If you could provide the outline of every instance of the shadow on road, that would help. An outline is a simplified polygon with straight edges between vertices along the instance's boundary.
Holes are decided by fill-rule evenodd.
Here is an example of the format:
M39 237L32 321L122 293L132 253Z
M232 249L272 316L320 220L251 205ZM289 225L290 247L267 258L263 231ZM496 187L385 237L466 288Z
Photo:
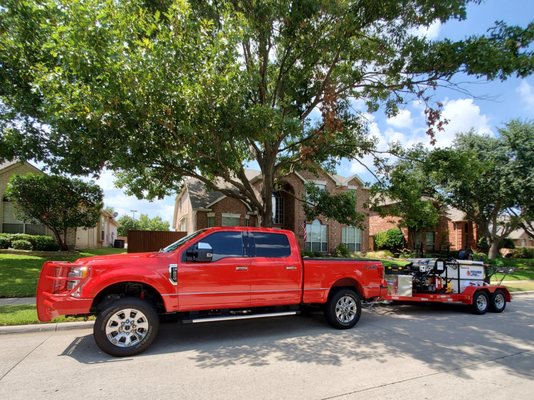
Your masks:
M198 368L213 368L222 366L245 365L260 367L281 361L342 366L346 360L354 361L371 359L383 364L392 358L415 359L434 369L437 373L446 371L457 376L470 379L469 370L484 368L484 363L494 362L499 364L511 374L534 377L534 372L520 363L509 361L511 357L523 354L530 357L534 349L532 309L533 299L527 302L512 302L503 314L472 315L456 307L394 306L378 306L364 312L356 328L349 330L335 330L324 322L321 315L291 317L186 325L171 323L162 324L158 337L150 349L137 357L152 357L162 354L178 354L194 362ZM92 336L78 337L61 355L71 357L79 362L90 364L114 362L129 362L132 358L116 358L109 356L98 349Z

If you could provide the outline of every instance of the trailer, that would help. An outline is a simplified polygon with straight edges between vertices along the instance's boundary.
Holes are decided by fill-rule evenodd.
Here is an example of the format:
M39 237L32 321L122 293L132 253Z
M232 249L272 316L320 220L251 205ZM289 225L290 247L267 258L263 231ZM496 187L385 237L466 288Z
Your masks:
M387 283L387 294L382 298L386 301L412 303L441 303L460 304L470 306L474 314L484 314L488 311L499 313L504 311L507 302L511 301L512 297L508 289L501 285L491 285L489 281L488 266L480 261L428 258L420 258L416 259L409 259L409 264L402 267L386 267L385 274L385 279Z

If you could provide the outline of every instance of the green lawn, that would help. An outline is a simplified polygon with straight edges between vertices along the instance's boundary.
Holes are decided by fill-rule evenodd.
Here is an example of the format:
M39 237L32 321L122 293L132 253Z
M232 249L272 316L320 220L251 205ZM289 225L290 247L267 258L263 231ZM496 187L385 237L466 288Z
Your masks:
M505 276L504 279L508 281L515 280L534 280L534 259L522 259L501 258L489 262L498 267L514 267L515 271L512 273ZM492 281L498 281L502 279L503 275L501 274L496 274L492 277Z
M18 254L0 254L0 297L31 297L35 296L36 287L42 265L46 261L50 260L73 261L78 258L99 255L124 253L125 249L105 248L95 249L82 250L79 255L75 255L67 257L60 257L54 256L49 258Z
M37 324L41 322L37 318L37 314L35 305L6 305L4 306L0 306L0 326L33 324ZM55 319L51 322L64 322L83 321L83 318L67 317L62 316ZM94 317L90 317L89 319L94 319Z

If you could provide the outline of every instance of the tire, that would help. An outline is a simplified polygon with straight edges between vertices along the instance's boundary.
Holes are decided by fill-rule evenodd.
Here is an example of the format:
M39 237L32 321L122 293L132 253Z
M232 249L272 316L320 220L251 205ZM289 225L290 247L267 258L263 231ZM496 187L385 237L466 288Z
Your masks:
M332 294L326 305L324 313L326 319L335 329L349 329L355 326L360 319L362 307L361 304L361 300L358 294L353 289L339 289Z
M159 325L159 319L158 315L152 306L145 301L131 297L125 297L113 302L97 315L93 331L95 341L99 348L105 352L113 356L120 357L130 356L141 353L148 348L157 336Z
M490 307L491 311L496 313L500 313L504 311L506 307L506 297L503 291L501 290L497 290L492 294L490 302Z
M484 314L488 311L490 302L489 303L489 298L486 292L481 291L475 292L473 297L472 310L474 314L480 315Z

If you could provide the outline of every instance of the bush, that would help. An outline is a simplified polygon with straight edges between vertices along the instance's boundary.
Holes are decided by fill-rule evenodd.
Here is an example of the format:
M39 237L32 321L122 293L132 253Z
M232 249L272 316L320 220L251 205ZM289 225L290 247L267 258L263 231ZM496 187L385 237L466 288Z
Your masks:
M7 237L3 236L0 236L0 249L7 249L9 248L11 244L11 240Z
M59 246L53 237L44 235L15 234L4 234L0 236L0 248L10 248L9 243L13 249L13 241L27 241L32 245L32 249L36 251L55 251L59 250ZM4 238L9 241L8 247L2 247L2 243L5 243L1 240Z
M534 258L534 247L520 247L513 250L512 255L513 258L517 258L530 259Z
M344 258L351 258L352 256L351 252L350 251L345 244L341 243L335 248L333 256L334 255L335 257Z
M32 250L33 248L33 246L29 241L20 239L18 240L13 240L11 244L11 246L13 249L22 250Z
M405 244L404 237L401 230L396 228L377 233L374 237L374 241L376 250L388 250L392 252L397 253L401 251Z
M33 240L29 242L33 243L33 249L39 251L57 251L59 250L59 246L56 242L54 238L50 236L39 235L39 236L35 235L37 236L33 236Z
M515 249L515 245L512 239L508 238L506 238L502 240L499 246L499 250L501 248Z

